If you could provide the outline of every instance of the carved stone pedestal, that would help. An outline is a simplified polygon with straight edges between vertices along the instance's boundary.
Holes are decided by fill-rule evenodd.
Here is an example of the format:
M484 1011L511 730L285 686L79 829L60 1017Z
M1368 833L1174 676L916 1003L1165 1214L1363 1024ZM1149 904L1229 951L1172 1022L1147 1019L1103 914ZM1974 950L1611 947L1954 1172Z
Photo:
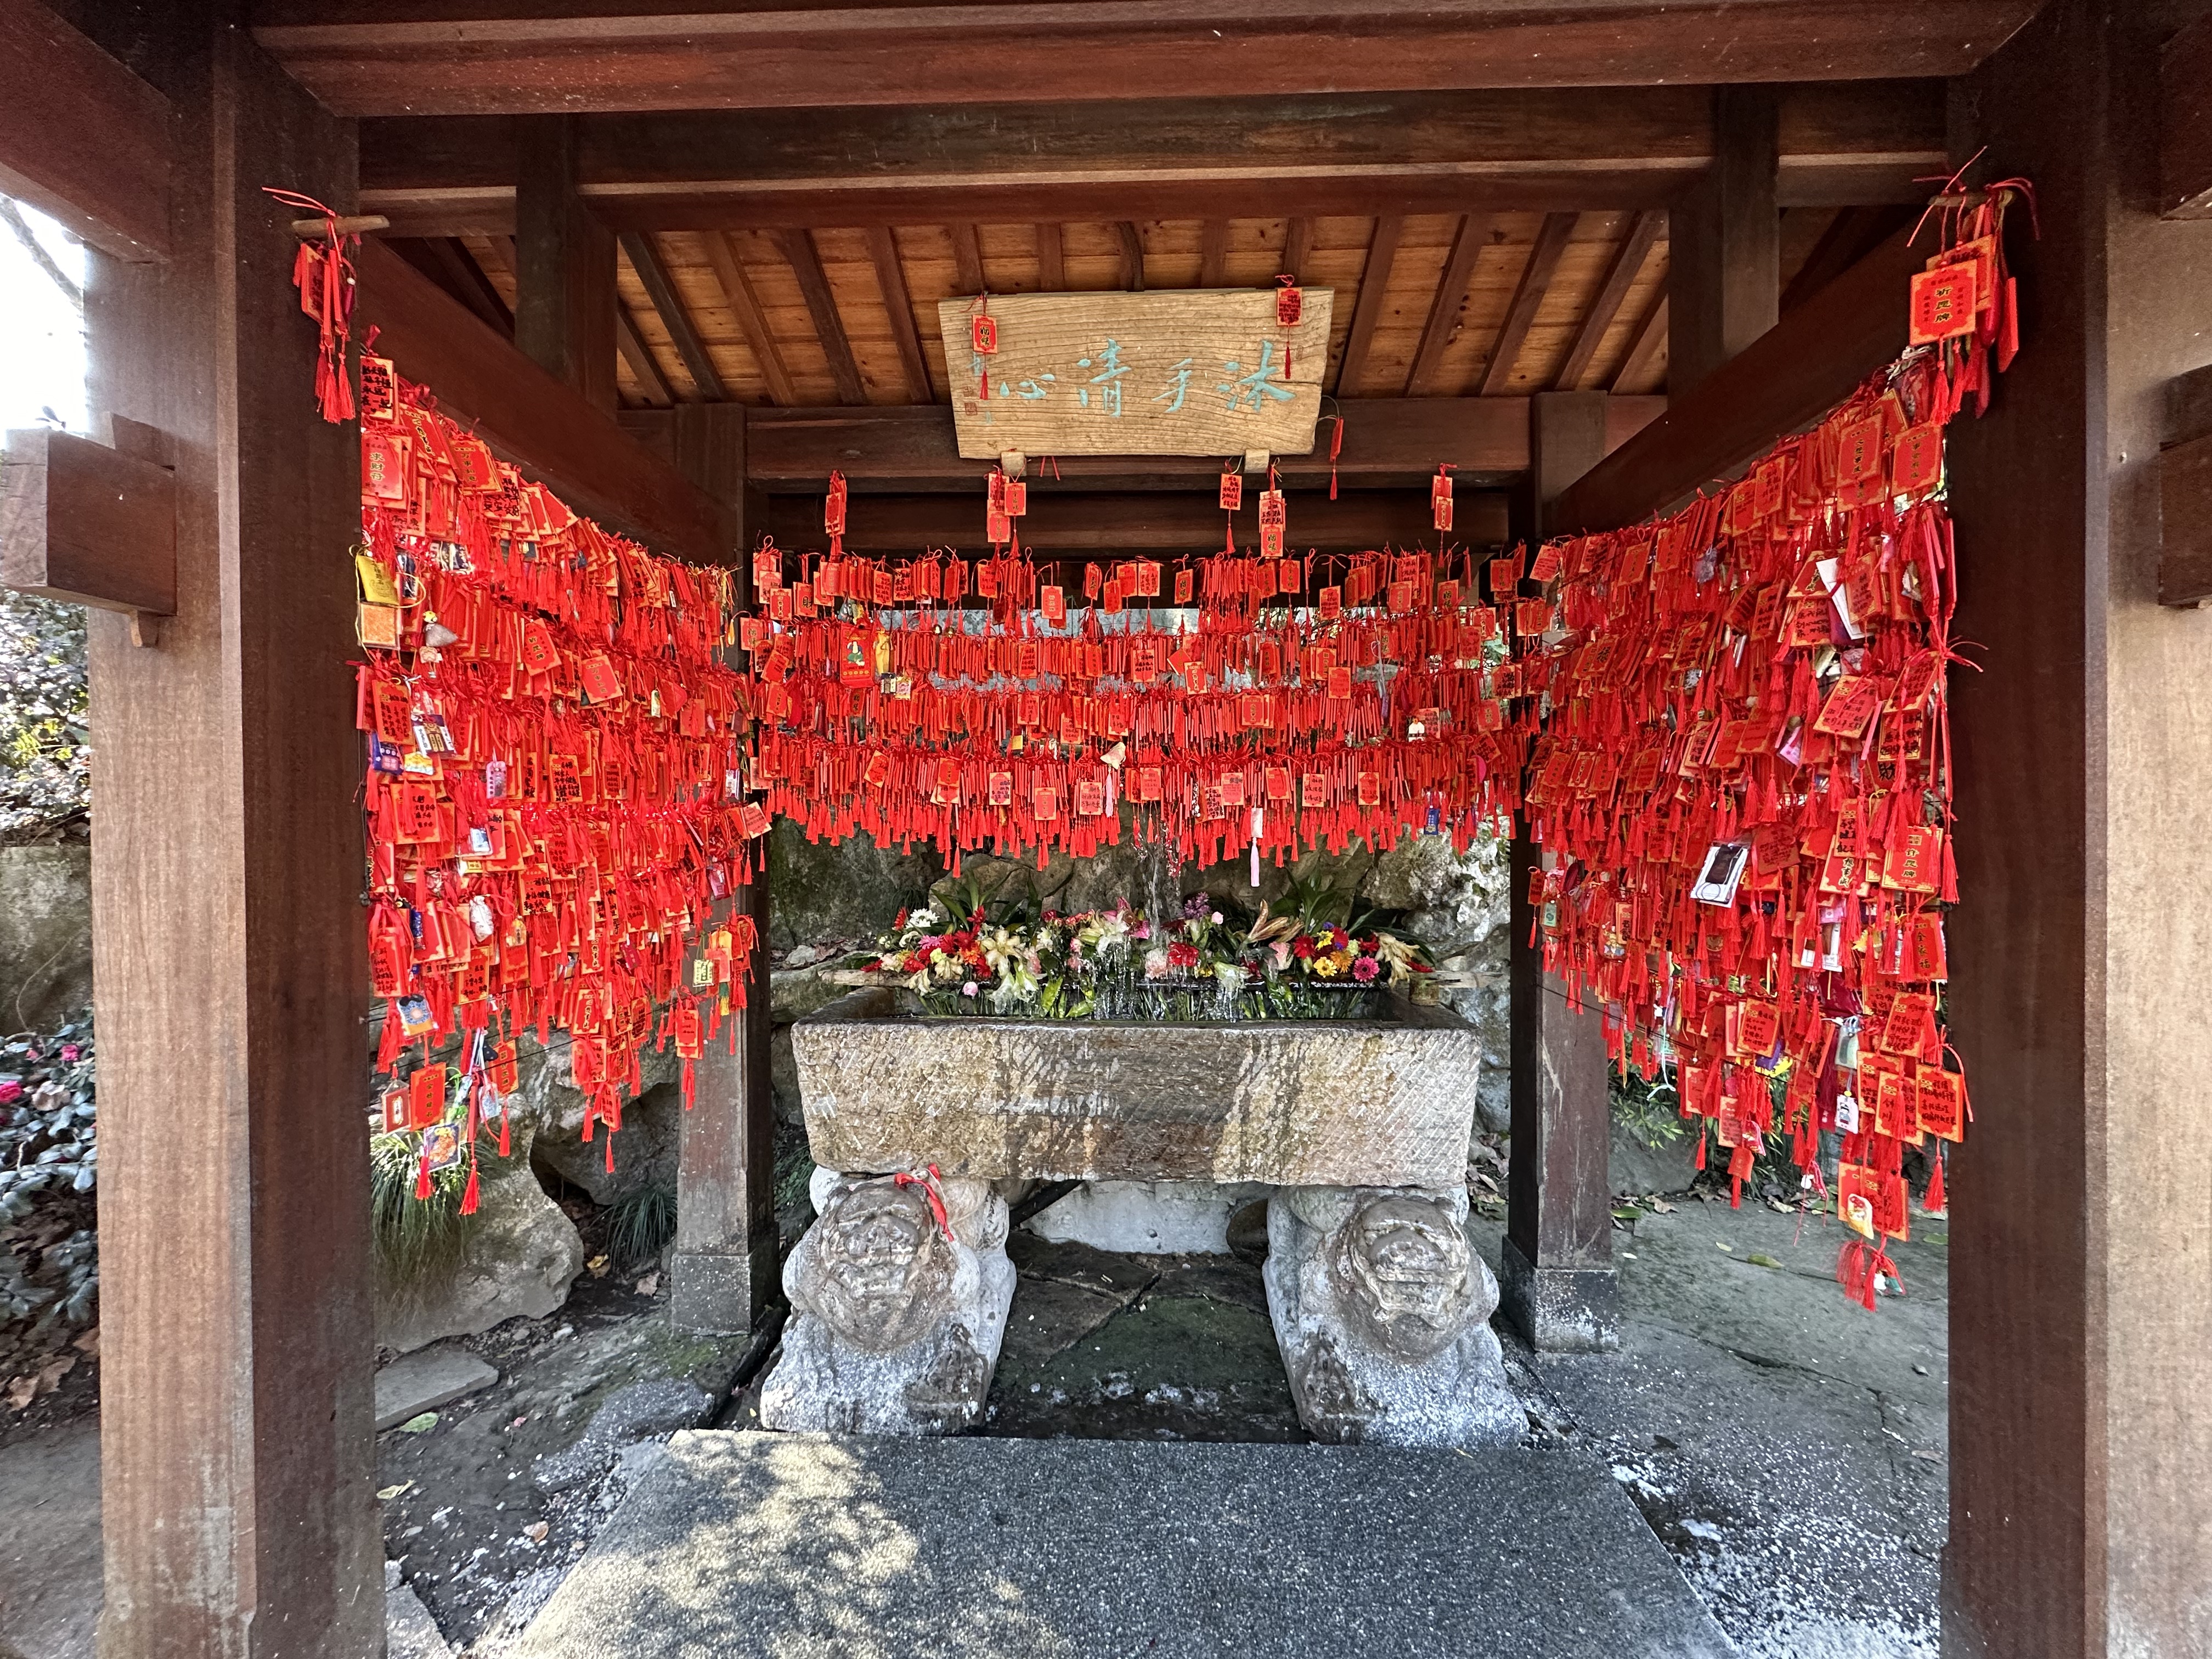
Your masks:
M1463 1188L1285 1188L1269 1203L1269 1254L1262 1275L1299 1419L1317 1438L1332 1443L1434 1447L1511 1443L1525 1427L1524 1415L1506 1380L1498 1342L1486 1323L1498 1302L1497 1281L1465 1237L1468 1197Z
M911 1436L955 1433L981 1421L1004 1333L1016 1274L1006 1253L1008 1206L986 1181L948 1178L940 1184L945 1224L940 1224L927 1187L884 1177L849 1177L823 1169L814 1176L813 1194L819 1219L792 1251L783 1278L793 1315L784 1334L782 1356L765 1382L760 1408L763 1425L769 1429Z

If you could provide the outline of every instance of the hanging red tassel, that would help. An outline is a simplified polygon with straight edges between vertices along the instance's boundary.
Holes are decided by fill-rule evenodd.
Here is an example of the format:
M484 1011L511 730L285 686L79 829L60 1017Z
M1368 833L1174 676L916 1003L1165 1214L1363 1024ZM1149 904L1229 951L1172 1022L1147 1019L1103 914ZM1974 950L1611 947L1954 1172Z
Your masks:
M1929 1213L1943 1213L1948 1208L1948 1195L1945 1184L1944 1157L1939 1142L1934 1154L1934 1168L1927 1186L1923 1205Z
M472 1156L459 1211L462 1215L473 1215L478 1211L479 1183L477 1170Z
M427 1155L418 1158L418 1171L413 1195L418 1200L428 1200L432 1194L431 1174Z

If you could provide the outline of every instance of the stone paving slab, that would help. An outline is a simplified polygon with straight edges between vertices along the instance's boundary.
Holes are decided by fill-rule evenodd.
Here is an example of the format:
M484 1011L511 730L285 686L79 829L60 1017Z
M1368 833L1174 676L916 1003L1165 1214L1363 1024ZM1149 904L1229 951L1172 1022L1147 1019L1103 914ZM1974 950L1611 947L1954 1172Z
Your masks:
M1720 1659L1735 1652L1604 1468L1569 1454L1518 1449L1472 1455L1375 1448L969 1439L914 1442L749 1432L680 1432L506 1659L617 1653L633 1659L1431 1659L1462 1652L1490 1659Z

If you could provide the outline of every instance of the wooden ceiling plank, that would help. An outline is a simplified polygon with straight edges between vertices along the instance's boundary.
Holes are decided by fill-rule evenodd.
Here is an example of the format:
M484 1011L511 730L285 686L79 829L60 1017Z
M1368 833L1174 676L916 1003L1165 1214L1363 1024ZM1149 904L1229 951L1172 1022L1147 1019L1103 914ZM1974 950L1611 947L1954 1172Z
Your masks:
M934 395L894 231L888 226L872 227L868 233L871 256L903 371L908 399L916 404L933 402Z
M1666 228L1663 212L1645 210L1636 216L1601 285L1585 313L1566 360L1555 382L1556 390L1571 391L1583 390L1583 380L1649 255Z
M1406 390L1407 397L1428 396L1434 389L1431 383L1445 346L1455 332L1480 250L1489 238L1491 224L1487 215L1469 214L1461 216L1449 257L1409 369Z
M569 386L539 367L382 243L371 237L354 254L358 280L356 325L362 332L374 325L401 373L428 384L444 408L469 423L499 452L556 490L572 506L678 557L702 563L728 562L737 550L736 524L722 507L666 463L644 448Z
M1898 298L1924 258L1911 249L1907 227L1680 397L1671 398L1668 410L1561 495L1553 516L1561 534L1622 527L1665 508L1711 481L1728 477L1785 434L1806 428L1899 355L1906 345L1908 318Z
M0 0L0 192L55 218L82 240L119 258L134 261L165 258L172 252L171 180L175 136L173 107L163 94L37 0Z
M626 307L618 299L616 305L615 331L617 351L641 382L641 393L647 403L654 406L672 406L676 400L672 388L648 345L638 331Z
M1280 273L1299 277L1311 251L1314 223L1310 216L1294 216L1287 221L1284 247L1280 261Z
M1229 226L1225 220L1212 217L1205 222L1201 231L1200 288L1214 289L1224 286L1229 237Z
M1040 290L1046 292L1064 292L1066 287L1063 228L1059 223L1048 222L1037 224L1035 229Z
M1356 395L1380 315L1403 226L1402 219L1395 216L1376 218L1358 284L1352 323L1339 362L1334 388L1339 397Z
M793 381L771 328L751 284L725 232L709 230L702 238L708 258L727 304L744 336L768 386L769 399L775 404L788 407L797 404Z
M614 7L542 6L531 16L509 0L423 0L403 20L380 15L355 0L262 0L254 36L292 76L339 115L523 113L681 108L763 109L940 102L965 106L1216 96L1226 76L1253 93L1365 92L1825 80L1961 76L2033 16L2038 0L1922 0L1912 5L1869 5L1860 0L1647 0L1638 3L1499 6L1490 0L1368 0L1358 5L1284 7L1274 0L1097 0L1088 4L1016 3L991 8L988 49L979 49L975 24L938 4L693 8L684 15L586 15Z
M1121 220L1114 223L1121 255L1120 285L1125 292L1141 292L1145 287L1145 248L1140 231L1134 221Z
M826 355L840 401L850 406L866 403L866 389L811 231L801 229L777 233L777 241L794 272L817 337Z
M949 226L958 284L962 294L969 296L980 295L988 290L988 278L982 258L979 236L974 222L962 222Z
M667 331L697 391L699 400L719 403L729 401L729 394L651 235L640 232L623 232L618 241Z
M1668 296L1663 285L1656 290L1633 331L1630 347L1611 384L1615 395L1621 395L1629 383L1641 378L1668 337Z
M1507 390L1513 369L1577 217L1572 212L1547 213L1501 327L1481 383L1482 396L1501 395Z

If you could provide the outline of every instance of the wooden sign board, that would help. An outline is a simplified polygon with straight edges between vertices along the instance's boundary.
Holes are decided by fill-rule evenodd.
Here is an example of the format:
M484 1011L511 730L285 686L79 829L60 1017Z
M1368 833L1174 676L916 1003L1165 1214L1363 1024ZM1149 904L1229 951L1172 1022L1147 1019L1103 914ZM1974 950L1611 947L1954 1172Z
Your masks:
M1011 450L1031 455L1138 455L1228 456L1260 449L1276 454L1304 454L1314 448L1330 329L1332 291L1304 289L1297 324L1280 325L1275 289L993 295L986 313L969 298L940 301L940 320L961 457L993 459ZM981 313L996 327L996 351L977 351L974 319Z

